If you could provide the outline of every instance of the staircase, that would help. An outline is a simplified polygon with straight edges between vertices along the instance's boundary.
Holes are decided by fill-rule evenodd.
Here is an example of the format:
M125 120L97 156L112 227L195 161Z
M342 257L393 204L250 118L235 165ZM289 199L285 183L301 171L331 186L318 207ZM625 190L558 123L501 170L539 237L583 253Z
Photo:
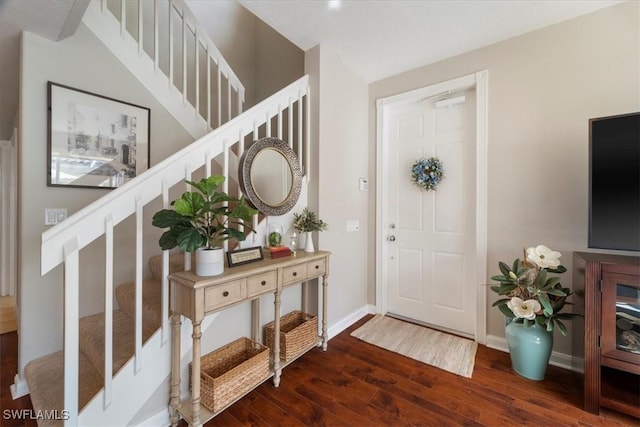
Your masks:
M245 94L245 88L209 37L206 31L192 13L183 0L123 1L98 0L90 3L82 20L105 45L162 104L195 139L199 138L242 112Z
M105 372L111 368L116 375L134 355L135 337L135 282L130 282L117 287L114 293L121 309L114 310L110 317L112 324L113 340L110 351L105 352L105 313L100 313L84 317L79 320L79 392L78 407L82 410L98 393L103 387ZM64 353L60 351L29 362L25 368L25 376L30 388L31 400L35 410L45 409L62 415L65 407L63 400L64 382L63 368ZM153 279L143 281L142 311L143 327L143 343L160 329L162 323L161 300L161 291L162 273L159 256L154 256L149 261ZM38 425L51 426L59 424L57 420L42 420ZM181 269L179 257L174 255L173 272ZM112 353L112 367L105 363L105 353Z
M149 259L150 278L144 278L144 253L159 253L159 247L145 248L143 235L157 231L144 217L145 208L152 209L154 200L161 200L163 209L169 207L169 194L187 188L183 180L203 175L208 176L214 171L225 176L224 192L241 194L234 184L237 169L234 164L252 141L265 136L273 136L286 140L297 153L306 174L300 204L306 206L306 189L309 173L309 92L307 75L244 112L242 108L244 89L182 0L137 1L137 15L130 12L130 2L101 0L91 3L83 20L125 65L191 133L196 141L42 234L41 257L41 274L45 275L58 266L63 267L64 307L64 337L63 350L30 362L24 370L35 410L65 409L64 425L127 425L149 398L168 379L170 368L169 288L167 277L171 271L191 269L191 254L170 254L166 251ZM104 282L105 312L79 318L80 271L96 267L80 264L80 254L94 249L98 239L104 242ZM177 74L173 67L178 60L171 60L166 75L162 65L159 42L161 31L160 18L163 5L168 6L169 28L180 27L182 34L182 72ZM135 275L130 282L114 287L114 255L123 244L135 247ZM126 243L114 238L114 228L129 218L135 222L135 232ZM194 34L196 69L190 73L187 53L189 33ZM199 56L206 52L207 83L201 87ZM145 26L151 12L154 42L146 45ZM255 216L253 225L258 231L255 239L263 238L265 226ZM137 38L132 35L128 19L135 15ZM168 51L174 52L176 43L170 29ZM190 339L181 346L184 356L190 349ZM262 241L249 238L245 245L259 245ZM197 76L194 84L188 84L190 75ZM188 336L186 321L181 336ZM49 424L60 425L62 421L57 419ZM119 308L114 310L113 294Z

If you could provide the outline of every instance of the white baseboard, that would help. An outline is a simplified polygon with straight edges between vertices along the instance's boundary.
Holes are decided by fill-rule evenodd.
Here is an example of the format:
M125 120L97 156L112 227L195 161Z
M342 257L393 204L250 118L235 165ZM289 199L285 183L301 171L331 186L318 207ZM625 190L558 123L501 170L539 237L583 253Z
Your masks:
M169 411L168 408L164 408L154 415L138 424L132 427L149 427L168 426L171 424Z
M13 400L24 396L30 394L30 392L26 380L21 379L17 373L14 378L14 383L10 387L11 395Z
M552 365L577 372L583 373L584 359L553 351L549 363ZM505 338L491 335L486 335L486 346L498 350L508 353L508 346Z
M374 305L366 305L346 316L337 322L332 325L328 328L328 335L330 339L337 335L356 322L368 314L374 314L376 309Z

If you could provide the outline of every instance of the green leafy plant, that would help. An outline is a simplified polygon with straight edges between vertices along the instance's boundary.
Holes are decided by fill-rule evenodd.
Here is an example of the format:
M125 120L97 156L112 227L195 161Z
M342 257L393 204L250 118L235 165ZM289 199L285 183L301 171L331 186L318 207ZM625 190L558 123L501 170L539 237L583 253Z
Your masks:
M556 326L564 336L568 333L563 321L571 319L580 315L571 313L559 313L566 304L570 304L566 300L572 293L571 289L561 286L560 277L550 275L549 273L563 274L567 269L559 263L560 253L552 250L542 244L536 247L530 247L524 251L524 261L516 258L511 267L503 262L499 262L500 275L492 276L492 280L499 282L499 285L490 287L494 292L508 297L497 300L494 304L508 319L529 326L536 324L545 327L547 331L553 331Z
M270 233L269 232L268 240L269 246L272 247L279 247L282 241L282 237L280 233L275 231Z
M328 227L328 224L317 217L314 212L305 207L301 214L294 213L294 217L293 226L299 232L325 231Z
M258 212L249 206L243 198L238 199L216 189L226 180L224 176L214 175L197 182L185 180L195 191L186 192L178 199L171 203L173 209L163 209L155 213L152 220L153 225L162 228L168 228L159 239L159 244L163 251L177 247L186 252L192 252L201 247L211 249L219 246L225 241L232 238L243 242L246 238L246 233L254 231L250 224L251 217ZM237 230L241 224L244 231Z

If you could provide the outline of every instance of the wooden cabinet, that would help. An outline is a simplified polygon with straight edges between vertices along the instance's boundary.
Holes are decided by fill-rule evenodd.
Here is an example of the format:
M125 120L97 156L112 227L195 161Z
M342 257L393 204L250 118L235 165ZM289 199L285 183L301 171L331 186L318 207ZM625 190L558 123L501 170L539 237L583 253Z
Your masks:
M199 426L216 415L202 407L200 403L200 356L201 322L205 316L239 303L252 301L252 338L256 341L260 341L259 297L267 293L274 293L274 343L271 361L271 374L274 379L274 386L278 386L283 365L280 359L280 292L286 287L304 282L302 290L302 309L306 312L306 281L318 277L322 277L322 332L318 339L326 351L328 338L327 331L327 299L329 252L321 251L310 253L299 251L293 257L270 259L226 269L223 274L211 277L199 277L189 270L169 275L171 298L172 330L172 361L170 410L172 426L176 426L181 415L191 426ZM180 343L181 315L190 319L193 325L193 340L191 390L191 398L184 401L180 401Z
M584 410L598 414L601 406L625 413L640 418L640 257L575 252L574 257L574 288L576 295L584 297L584 305L578 304L584 316L584 331L582 343L584 351Z

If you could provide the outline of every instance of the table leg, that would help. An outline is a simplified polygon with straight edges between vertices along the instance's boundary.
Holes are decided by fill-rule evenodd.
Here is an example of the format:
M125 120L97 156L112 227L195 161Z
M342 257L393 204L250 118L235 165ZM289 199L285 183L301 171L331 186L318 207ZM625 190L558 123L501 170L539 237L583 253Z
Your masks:
M178 424L180 416L179 417L178 408L180 404L180 334L182 321L181 320L181 315L173 313L171 317L172 327L172 343L171 376L170 407L170 418L172 427L176 427Z
M322 286L323 290L322 301L322 306L323 311L322 318L322 346L324 352L327 348L328 337L327 328L327 299L328 285L327 276L323 274L322 279Z
M192 426L196 427L202 425L200 414L200 387L201 353L201 322L193 322L193 332L192 336L193 344L192 370L191 374L192 376L191 380L192 388Z
M281 290L276 290L274 294L274 337L273 360L274 379L273 382L275 387L279 387L281 373L280 362L280 316L281 294Z
M251 301L252 309L252 334L253 340L257 342L261 342L260 337L260 299L256 298Z
M301 307L303 312L308 313L308 292L309 282L308 280L304 282L303 282L301 286L302 286L301 291Z

